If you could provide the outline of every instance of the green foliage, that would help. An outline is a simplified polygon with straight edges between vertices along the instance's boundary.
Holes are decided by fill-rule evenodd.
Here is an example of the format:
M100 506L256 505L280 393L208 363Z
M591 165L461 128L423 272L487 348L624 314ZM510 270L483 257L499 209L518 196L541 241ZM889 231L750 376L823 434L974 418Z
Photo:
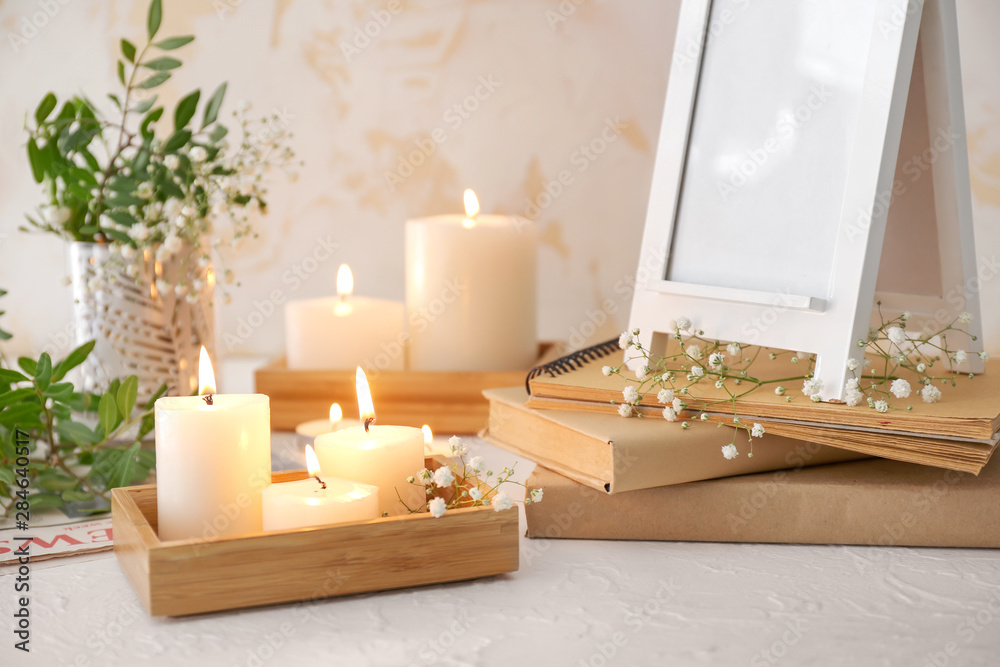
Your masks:
M27 488L33 490L27 498L30 508L63 507L66 503L92 501L101 497L107 502L111 488L133 484L148 477L155 464L155 453L142 448L141 440L154 429L153 403L167 391L165 385L144 405L137 409L138 381L135 376L112 382L107 392L97 395L78 392L70 382L63 381L68 372L83 363L94 348L94 342L87 342L56 362L45 352L36 359L24 357L17 359L20 371L0 365L0 516L11 515L24 479L14 471L25 467L18 464L15 439L28 442Z
M227 85L222 84L204 106L201 128L188 127L198 110L200 91L183 96L174 109L172 134L157 139L157 124L165 110L149 92L166 83L183 62L173 55L164 55L194 41L194 36L170 37L154 41L162 22L162 0L153 0L148 9L146 43L137 45L127 39L120 39L121 57L116 61L117 77L124 91L108 94L119 115L108 119L83 95L73 96L60 105L55 93L46 93L31 117L35 126L28 126L27 155L34 180L43 186L45 196L38 216L28 216L29 227L52 233L69 240L93 242L109 241L134 247L138 244L119 227L154 222L166 200L183 199L192 190L199 214L207 213L207 193L196 184L190 160L182 159L174 170L164 164L164 157L186 155L193 147L201 147L214 157L221 149L227 130L216 122ZM0 339L6 339L5 333L0 329Z

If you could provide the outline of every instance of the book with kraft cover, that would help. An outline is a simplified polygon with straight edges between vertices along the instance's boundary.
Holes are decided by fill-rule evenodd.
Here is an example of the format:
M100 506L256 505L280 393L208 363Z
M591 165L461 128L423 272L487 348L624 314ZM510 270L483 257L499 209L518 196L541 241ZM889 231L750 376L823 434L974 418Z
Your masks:
M792 386L788 392L793 402L764 389L741 398L738 405L741 418L760 422L769 434L784 436L851 450L864 454L977 474L989 460L1000 438L1000 369L994 370L999 362L988 362L986 373L973 379L959 378L956 386L949 388L946 398L939 403L925 404L916 394L907 401L900 402L905 408L882 414L864 406L852 407L843 404L810 402ZM622 354L615 341L609 341L532 369L526 383L530 396L525 405L533 409L601 413L615 413L627 382L621 376L602 374L602 363L620 364L613 356ZM712 416L732 415L732 407L723 391L699 383L684 399L689 405L684 415L698 415L700 405ZM760 361L766 367L759 377L788 377L803 372L788 361ZM638 405L638 411L651 415L658 413L662 405Z
M480 435L487 441L604 493L612 493L738 475L864 458L860 453L773 436L755 439L752 457L746 434L741 431L736 435L741 454L731 461L722 457L721 448L732 440L732 430L711 424L694 421L687 430L661 419L629 419L596 413L533 410L524 406L527 395L522 387L488 390L483 393L490 402L489 425Z
M989 463L980 476L883 459L856 461L626 492L610 496L542 467L536 467L526 485L545 488L544 502L525 505L528 538L741 542L897 546L1000 548L1000 462Z

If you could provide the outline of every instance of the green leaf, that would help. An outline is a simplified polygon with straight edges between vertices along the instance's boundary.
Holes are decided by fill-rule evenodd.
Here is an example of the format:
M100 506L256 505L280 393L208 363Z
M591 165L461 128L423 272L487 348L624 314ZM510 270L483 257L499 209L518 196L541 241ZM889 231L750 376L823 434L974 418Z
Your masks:
M227 83L223 82L216 90L209 99L206 105L202 125L202 129L216 121L227 87Z
M144 410L149 410L153 409L155 403L158 399L166 394L168 387L166 383L162 383L159 387L147 401L144 406Z
M0 481L10 484L15 483L16 479L15 475L13 471L10 467L4 466L0 466Z
M117 393L117 405L119 410L123 417L127 419L130 415L137 401L138 385L138 380L137 376L133 375L125 379L122 383Z
M54 400L64 400L69 398L73 394L74 388L73 384L70 382L52 383L44 393L45 396Z
M158 107L147 114L144 118L140 126L140 133L145 137L152 136L152 132L149 130L149 126L157 121L162 115L164 111L163 107Z
M73 477L49 468L40 473L35 481L37 486L48 491L63 491L75 488L78 484L78 480Z
M147 20L148 39L152 40L158 31L160 27L162 19L162 7L161 0L152 0L149 10Z
M51 359L48 353L44 352L39 356L34 376L34 380L37 387L43 391L48 387L52 377L53 369Z
M108 393L104 393L101 398L98 407L99 420L106 434L110 434L118 424L118 420L119 412L114 397Z
M86 360L96 345L96 341L88 341L72 351L54 367L52 375L52 381L57 382L63 379L68 371L78 366Z
M0 425L10 429L17 427L25 428L31 425L40 424L39 415L42 409L40 404L23 403L21 404L12 406L0 411Z
M119 224L130 226L136 224L139 220L130 214L123 211L112 211L105 214ZM106 234L110 230L104 230Z
M29 379L25 375L15 370L3 368L0 368L0 383L6 384L10 384L18 382L26 381Z
M31 398L36 396L35 392L33 387L23 387L1 394L0 395L0 408L5 408L8 406L23 402L26 399Z
M195 38L194 36L177 36L179 37L174 37L163 40L153 44L159 49L168 51L173 50L192 42Z
M119 80L122 85L126 85L125 80L125 68L123 60L117 60L117 75Z
M164 56L142 63L142 66L154 71L166 71L176 69L182 65L181 61L171 57Z
M55 95L49 91L42 100L36 110L35 117L37 124L40 125L45 121L57 105L57 101Z
M210 138L213 143L218 143L221 139L225 137L228 132L228 130L225 126L220 124L216 124L211 133Z
M94 431L80 422L68 421L63 420L56 424L56 430L65 440L88 444L94 444L99 441Z
M64 503L60 496L55 494L50 494L36 493L28 496L28 501L30 509L35 509L47 507L60 507L64 505Z
M33 376L35 375L37 367L37 362L31 358L25 357L18 357L18 364L28 375Z
M126 208L130 206L142 206L146 201L133 195L119 194L113 197L109 197L105 202L107 206L114 208Z
M29 161L32 171L33 177L36 183L42 183L44 179L45 174L43 158L34 137L28 139L27 150Z
M158 98L158 95L152 95L151 97L143 101L136 105L134 109L135 112L141 114L146 113L154 105Z
M128 61L128 62L133 63L135 62L136 47L129 41L125 39L121 39L121 49L122 53Z
M94 498L94 494L89 492L73 489L61 492L61 499L67 502L79 502L92 500Z
M196 90L183 98L178 104L175 111L174 120L174 127L176 131L183 129L190 121L193 117L196 111L197 105L200 99L200 90Z
M185 145L192 138L192 133L190 130L182 129L174 132L168 139L164 145L164 150L167 152L173 152Z
M112 472L107 487L114 488L129 485L133 480L136 464L136 459L142 443L136 441L120 458L115 468Z
M150 89L158 86L170 79L171 75L169 72L162 72L162 71L154 74L137 85L136 87L140 89Z
M132 239L126 234L116 229L104 229L102 233L114 240L125 245L133 245Z

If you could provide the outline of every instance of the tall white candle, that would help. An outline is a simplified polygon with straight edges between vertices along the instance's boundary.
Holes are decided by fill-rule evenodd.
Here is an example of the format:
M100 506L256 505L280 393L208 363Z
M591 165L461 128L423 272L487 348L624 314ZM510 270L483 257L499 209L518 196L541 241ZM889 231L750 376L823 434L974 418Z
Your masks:
M263 530L279 530L374 519L379 517L378 489L370 485L326 475L321 469L312 447L307 444L306 449L307 467L310 477L306 479L270 485L262 491Z
M207 354L203 348L199 371L203 396L159 398L155 405L155 447L156 451L158 536L161 540L198 539L235 535L262 530L261 490L271 482L269 401L266 395L214 394L214 379Z
M405 230L406 276L406 301L409 332L409 369L421 371L503 371L529 368L537 355L536 308L536 233L532 222L514 216L478 215L478 204L470 189L467 193L466 215L445 215L407 220Z
M424 503L422 488L407 483L407 477L415 475L424 467L424 438L421 429L403 426L373 425L375 415L367 380L360 367L357 371L358 401L363 425L317 436L315 440L315 449L321 468L328 474L359 481L378 487L380 510L392 516L407 513L407 508L416 509Z
M353 295L353 277L347 265L342 265L338 272L337 297L289 301L285 309L286 350L288 368L295 370L334 370L349 369L360 365L369 369L386 370L403 370L405 366L404 343L404 305L400 302L357 296Z

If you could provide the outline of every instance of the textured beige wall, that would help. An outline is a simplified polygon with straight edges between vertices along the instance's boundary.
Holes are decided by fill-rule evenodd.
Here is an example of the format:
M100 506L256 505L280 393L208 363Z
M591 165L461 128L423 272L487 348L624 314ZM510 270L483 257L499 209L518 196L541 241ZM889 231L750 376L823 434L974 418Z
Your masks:
M565 340L602 316L587 317L609 298L620 308L604 326L609 335L624 326L628 307L627 284L637 258L679 2L646 0L539 2L500 0L409 1L381 27L372 16L388 2L165 0L165 33L196 33L198 41L181 52L187 65L163 92L174 99L196 85L208 90L228 79L231 103L248 98L257 112L279 112L295 134L294 147L307 164L294 184L279 179L271 190L271 214L259 221L261 237L228 257L243 283L220 313L221 349L235 353L276 354L283 348L280 310L250 332L239 325L277 289L288 299L331 294L338 264L351 263L359 293L401 299L403 294L403 221L408 217L460 210L462 188L475 187L486 212L530 213L541 231L540 335ZM112 88L118 36L141 37L146 3L9 0L0 3L0 282L7 289L5 325L16 332L15 350L62 349L71 311L62 242L14 231L24 213L38 202L23 152L23 116L50 88L61 95L84 90L96 99ZM1000 2L958 0L976 222L982 256L1000 255L1000 94L996 63L1000 61ZM983 287L990 348L1000 348L1000 280ZM59 10L16 51L10 38L48 4ZM331 257L301 281L293 272L320 244L336 244ZM416 149L433 145L433 152L399 184L386 179ZM548 202L543 189L563 172L568 184L537 215L527 202ZM600 156L580 150L603 134L610 138ZM478 91L479 97L462 116L455 109ZM368 44L354 38L367 27L374 35ZM359 50L345 55L345 43Z

